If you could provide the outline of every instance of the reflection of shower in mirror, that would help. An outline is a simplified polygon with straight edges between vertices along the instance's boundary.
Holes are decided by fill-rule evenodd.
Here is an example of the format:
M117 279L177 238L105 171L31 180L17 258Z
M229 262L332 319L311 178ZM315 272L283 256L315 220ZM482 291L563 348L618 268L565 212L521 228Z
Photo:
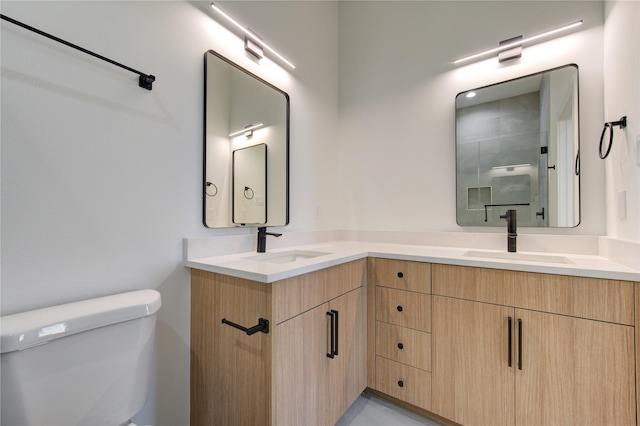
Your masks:
M578 69L574 64L536 74L462 92L456 98L456 141L457 223L462 226L504 226L496 210L488 207L498 205L515 205L520 226L531 227L574 227L580 223L580 203L578 161L579 144L578 89ZM471 98L466 95L472 92L476 95Z

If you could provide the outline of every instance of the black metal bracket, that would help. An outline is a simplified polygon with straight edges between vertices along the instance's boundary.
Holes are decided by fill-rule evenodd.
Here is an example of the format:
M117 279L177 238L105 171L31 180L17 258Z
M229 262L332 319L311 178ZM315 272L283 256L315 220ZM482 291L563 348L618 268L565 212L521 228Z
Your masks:
M139 79L139 87L141 87L148 90L152 90L152 85L155 80L155 76L151 75L140 74Z
M263 318L259 318L258 324L252 327L248 328L245 327L227 320L224 317L221 322L243 331L248 335L252 335L258 332L269 333L269 321Z
M95 53L79 46L42 31L16 20L5 15L0 14L1 19L33 32L72 48L122 68L139 75L139 87L149 90L152 90L152 85L156 78L152 75L143 73L132 68Z

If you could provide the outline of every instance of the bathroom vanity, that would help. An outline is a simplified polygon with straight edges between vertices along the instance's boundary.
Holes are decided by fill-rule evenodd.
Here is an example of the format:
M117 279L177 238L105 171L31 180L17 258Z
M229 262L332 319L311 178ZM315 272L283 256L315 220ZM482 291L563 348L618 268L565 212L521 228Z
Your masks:
M192 268L192 306L191 425L204 424L334 424L363 390L368 389L415 411L447 422L469 425L597 425L608 424L637 426L637 358L640 303L638 272L606 269L594 255L568 259L569 264L552 263L552 258L509 261L496 257L472 258L460 249L356 243L350 245L322 246L325 256L295 259L283 264L266 263L244 255L188 260L185 264ZM261 318L269 320L269 332L249 334L221 322L223 318L250 328Z
M431 400L418 404L443 417L465 425L507 424L530 425L604 424L635 425L635 392L633 282L604 280L445 265L432 265L432 361ZM397 397L379 386L380 357L376 357L376 384L379 390ZM394 377L399 383L412 378L410 373L405 380L401 374ZM382 323L376 320L376 335Z
M366 261L363 259L268 284L199 270L192 270L191 397L191 425L279 425L334 424L366 387ZM253 325L261 318L269 320L268 332L260 331L250 335L243 331L221 322L223 318L238 324Z

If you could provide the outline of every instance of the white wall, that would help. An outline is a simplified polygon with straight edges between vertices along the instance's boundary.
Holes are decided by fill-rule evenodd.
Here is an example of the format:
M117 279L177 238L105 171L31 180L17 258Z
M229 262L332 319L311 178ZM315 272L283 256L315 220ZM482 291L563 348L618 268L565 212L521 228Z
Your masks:
M287 230L319 228L328 201L325 186L333 178L324 176L322 167L333 158L337 112L337 5L329 2L277 3L220 3L229 13L236 14L299 66L291 73L267 61L260 67L245 56L240 39L216 23L208 2L20 2L2 1L1 13L157 77L151 92L137 87L137 76L2 21L1 28L1 174L1 258L2 262L1 307L3 315L53 304L141 288L158 288L164 297L158 324L157 385L149 405L137 420L139 424L186 425L189 420L189 271L182 266L182 238L252 233L252 230L207 230L202 224L202 205L203 57L205 50L214 49L288 92L291 97L292 138L291 225ZM314 204L322 205L316 218Z
M455 149L454 100L457 92L571 63L579 65L582 163L582 222L578 228L558 230L520 229L520 233L544 233L605 235L604 187L604 167L597 154L603 107L602 68L602 43L603 5L598 2L519 1L515 2L394 2L340 2L340 82L341 178L346 188L343 214L350 229L417 231L475 231L479 229L461 228L455 223ZM520 60L500 66L495 57L466 65L452 65L454 59L496 46L500 40L519 35L532 35L579 20L585 20L579 30L562 37L526 48ZM505 232L499 228L494 228L492 232Z
M2 314L138 288L158 288L164 297L158 325L158 374L154 398L138 420L140 424L183 425L189 422L189 274L182 264L182 238L252 234L249 229L211 230L202 227L202 152L203 52L213 48L288 92L291 97L291 223L285 232L329 229L462 231L455 223L454 97L463 90L573 62L580 66L583 222L577 229L536 232L603 235L613 224L621 228L609 233L626 236L625 226L638 218L638 208L629 197L627 222L605 218L604 200L623 188L638 192L637 170L625 165L623 180L605 183L605 165L596 154L604 114L603 83L603 5L599 2L267 2L224 2L219 5L262 35L298 66L292 73L270 63L258 66L243 54L240 40L213 21L207 2L1 2L2 13L158 77L151 92L138 88L135 76L2 21L1 56L1 208ZM494 59L456 68L449 63L454 58L495 45L499 40L520 34L532 34L579 19L586 20L579 32L525 49L523 60L499 67ZM637 30L637 25L618 12L616 2L606 20L611 40ZM630 66L622 61L610 70L621 73ZM617 105L607 104L607 115L618 116ZM637 124L638 105L627 109ZM631 93L622 95L626 103L639 99ZM615 155L628 148L616 140Z
M614 140L610 155L605 161L606 174L607 235L618 239L640 243L640 168L638 154L640 142L636 142L636 138L640 138L640 1L606 1L605 6L604 51L604 116L600 123L615 121L626 115L628 124L626 129L614 128ZM626 196L626 208L618 202L621 196ZM608 143L608 134L605 138L605 148Z

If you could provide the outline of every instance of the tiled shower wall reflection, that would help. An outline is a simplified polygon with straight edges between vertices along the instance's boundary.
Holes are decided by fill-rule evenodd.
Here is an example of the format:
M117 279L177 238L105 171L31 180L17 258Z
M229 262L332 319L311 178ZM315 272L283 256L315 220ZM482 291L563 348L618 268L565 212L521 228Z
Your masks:
M503 226L504 222L498 217L508 209L516 209L519 226L540 226L543 220L535 215L546 202L546 173L539 173L540 147L546 145L546 119L541 124L541 110L545 110L546 98L536 91L526 94L485 103L457 110L457 194L458 221L459 225ZM487 207L485 220L485 204L521 204L529 202L530 206ZM544 183L539 180L539 175L545 179Z

